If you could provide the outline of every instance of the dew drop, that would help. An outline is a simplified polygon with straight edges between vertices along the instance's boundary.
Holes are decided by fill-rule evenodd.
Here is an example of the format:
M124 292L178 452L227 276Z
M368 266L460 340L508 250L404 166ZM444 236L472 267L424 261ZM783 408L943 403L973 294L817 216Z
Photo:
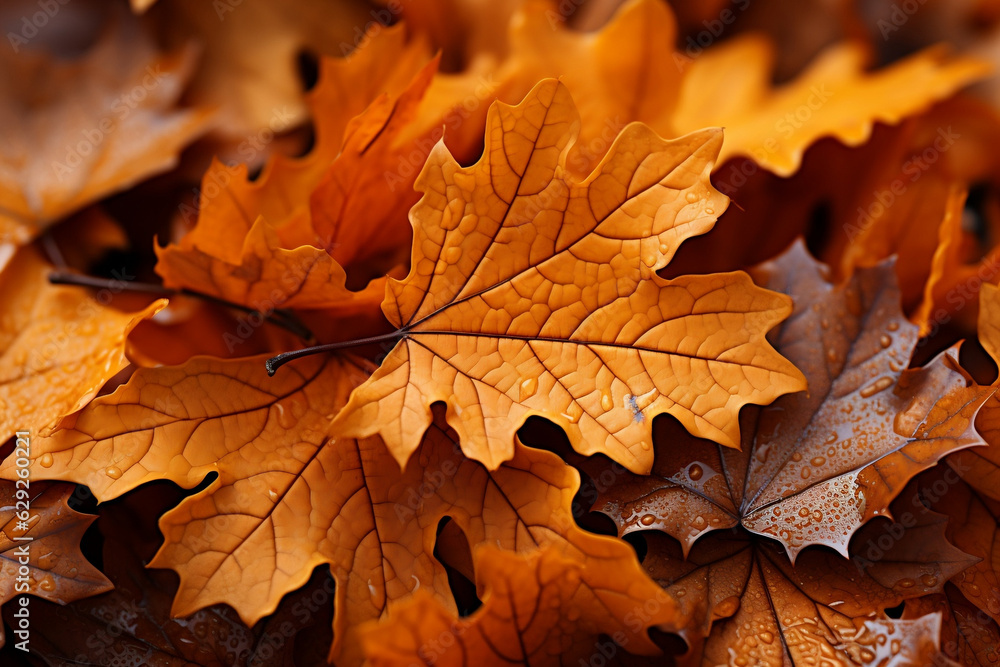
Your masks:
M105 470L105 474L109 477L113 479L117 479L121 478L122 474L122 470L116 466L110 466Z
M880 344L882 348L886 348L890 347L892 343L892 339L890 336L883 334L880 338Z
M699 197L696 193L690 191L686 193L685 197L688 202L691 203L698 201Z
M838 434L835 432L831 432L827 437L825 443L826 444L831 444L836 442L838 438Z
M531 378L526 378L521 381L519 388L519 400L523 402L531 397L536 393L538 386L538 379L533 377Z
M272 502L276 502L279 498L279 494L277 490L271 487L268 491L268 497Z
M454 264L458 262L462 255L462 249L459 247L451 247L446 250L444 254L445 261L450 264Z
M811 516L814 522L821 522L823 518L823 514L822 512L818 510L814 510Z
M582 416L583 412L582 408L575 402L568 406L567 410L562 415L572 424L576 424Z
M666 254L670 251L670 246L666 243L662 243L659 245L659 249L662 254Z
M696 481L702 478L703 474L703 470L701 466L697 464L692 464L688 471L688 475L691 480Z
M640 446L643 451L647 451L650 449L650 445L648 441L644 440L640 441Z
M896 331L900 328L898 322L889 322L888 327L889 331Z
M829 328L829 323L828 319L824 317L824 318L821 319L820 324L821 328L825 330Z
M871 384L861 389L860 394L862 398L868 398L888 388L893 385L893 380L889 377L882 377Z
M54 461L51 453L44 453L40 460L40 465L43 467L48 468L52 466Z
M905 578L897 581L897 586L901 588L910 588L915 585L915 581L909 578Z
M830 347L827 351L827 359L829 363L834 363L838 360L838 356L837 351Z
M51 570L55 565L59 559L59 555L52 552L48 552L40 557L37 562L38 567L44 570Z
M812 458L810 462L812 466L819 467L825 465L826 459L820 455L816 457Z
M39 588L44 591L49 592L55 590L55 584L53 578L50 576L46 576L41 580L39 584Z
M658 258L657 255L651 253L643 256L643 262L647 267L652 268L656 266Z
M804 480L808 479L810 477L811 473L811 469L807 467L803 467L800 473L800 477Z
M767 631L763 631L757 635L760 640L761 641L766 644L771 644L773 641L773 634Z
M655 521L655 516L651 514L647 514L641 517L640 521L643 525L648 526L652 525Z
M692 526L698 530L704 529L707 523L703 516L699 515L692 520Z
M739 598L736 596L731 596L720 601L716 607L715 612L718 617L728 617L735 613L739 606Z
M930 574L926 574L921 576L921 581L923 585L930 588L936 586L938 582L938 580L936 576Z
M708 215L712 215L715 213L714 208L709 207L705 209L705 214Z
M601 406L603 410L608 411L612 409L614 405L613 398L609 392L603 392L601 398Z
M791 460L795 462L800 462L803 458L800 452L794 452L791 456Z
M799 516L804 518L809 516L811 511L807 508L802 507L804 508L800 508L798 512Z

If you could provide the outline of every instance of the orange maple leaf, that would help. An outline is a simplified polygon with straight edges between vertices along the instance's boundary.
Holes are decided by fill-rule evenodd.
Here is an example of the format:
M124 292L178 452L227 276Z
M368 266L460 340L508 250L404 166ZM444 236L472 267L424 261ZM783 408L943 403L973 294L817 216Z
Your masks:
M755 287L746 275L738 273L660 281L654 273L666 265L684 238L709 230L727 202L707 180L721 141L720 130L705 130L668 143L640 124L627 127L594 173L581 183L567 176L563 163L579 119L566 87L552 79L541 83L517 108L497 103L491 111L484 158L470 168L460 167L441 143L434 149L417 183L424 196L411 213L415 236L410 274L403 280L389 280L383 311L399 331L385 338L399 340L375 374L355 392L333 426L337 434L361 437L379 433L401 465L408 460L431 420L430 404L443 400L467 455L493 468L512 456L515 432L529 415L544 415L564 427L581 453L604 452L630 469L647 472L652 462L648 421L663 411L677 416L692 432L734 446L738 440L737 410L747 402L765 403L804 386L799 371L771 350L763 335L789 312L786 298Z

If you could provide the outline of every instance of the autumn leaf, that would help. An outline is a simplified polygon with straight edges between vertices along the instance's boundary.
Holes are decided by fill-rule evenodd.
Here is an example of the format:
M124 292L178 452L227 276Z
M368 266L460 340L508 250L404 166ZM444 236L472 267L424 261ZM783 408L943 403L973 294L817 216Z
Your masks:
M674 424L665 421L655 439L659 444L652 476L625 475L596 505L617 523L620 534L656 527L681 541L685 552L706 532L739 526L758 535L779 540L793 560L810 544L823 544L847 556L850 537L871 517L882 515L910 478L953 451L984 444L973 424L980 405L992 394L992 389L974 386L947 351L924 368L904 369L916 342L916 328L906 321L899 309L899 293L891 263L860 271L844 285L834 286L824 281L822 268L799 244L759 271L762 283L795 299L795 312L775 333L775 347L806 373L810 392L784 396L765 408L744 409L741 451L690 437Z
M907 601L903 617L907 619L937 613L941 614L941 656L936 656L932 664L955 664L944 662L945 658L953 660L964 666L983 667L994 664L1000 659L996 648L1000 643L1000 630L995 622L967 601L954 585L948 584L942 594L931 595Z
M151 565L176 569L182 581L171 612L181 617L222 601L234 607L248 626L274 611L282 595L303 585L314 567L329 562L337 582L334 656L340 664L356 664L360 659L354 627L364 620L379 618L391 604L423 586L453 609L443 568L432 557L437 526L445 516L452 516L472 544L490 543L512 551L531 551L548 544L558 544L567 552L611 568L635 590L655 591L626 544L587 533L574 524L570 505L579 483L577 474L552 454L519 447L513 459L493 472L461 455L451 438L438 427L432 428L414 460L402 473L380 440L325 440L325 426L369 368L350 358L312 360L273 379L266 376L262 357L233 360L195 358L180 367L140 369L114 393L98 398L64 422L62 429L33 443L30 470L34 478L73 480L87 485L99 500L114 498L146 482L163 479L191 488L213 471L220 477L159 520L166 541ZM13 463L5 463L2 474L13 475Z
M867 140L876 122L895 124L990 73L988 64L968 58L950 58L943 48L927 50L899 61L876 73L866 73L867 50L857 43L843 43L825 50L800 76L778 88L771 86L774 45L760 35L742 35L710 45L693 59L671 47L677 34L676 21L667 6L657 0L630 0L597 34L577 33L552 20L552 7L546 2L528 2L511 22L509 55L497 66L490 62L435 81L428 95L427 116L422 128L434 125L438 108L461 109L476 81L489 80L498 98L508 103L522 98L539 79L558 76L584 106L580 147L567 166L578 173L588 173L615 134L630 121L645 122L663 137L678 137L707 126L725 126L727 138L717 164L745 155L762 168L784 177L796 172L805 149L827 135L854 147ZM461 157L475 155L480 125L464 123L447 143Z
M302 53L342 57L355 54L355 48L369 43L364 26L369 25L384 33L387 22L373 22L368 4L346 0L330 1L306 0L274 5L238 2L234 0L205 3L200 0L174 0L155 4L148 12L149 24L164 42L175 45L186 43L194 37L204 45L202 63L192 78L189 96L198 103L220 109L219 120L214 132L222 137L240 142L266 131L290 129L308 120L308 108L298 67L298 59ZM359 88L356 99L344 98L344 106L362 104L347 115L348 119L361 111L367 103Z
M597 655L603 634L634 650L635 639L646 639L632 627L662 616L664 609L674 602L661 591L659 598L641 595L611 569L590 567L549 547L522 557L486 545L476 554L477 584L483 595L483 607L466 619L460 619L425 592L396 607L382 624L371 623L360 630L368 663L374 667L404 667L417 663L456 667L474 663L488 667L516 664L573 665ZM616 654L622 649L611 644Z
M735 446L738 436L735 413L745 402L766 402L803 386L797 370L772 351L763 334L789 312L786 299L755 287L743 273L660 281L655 275L687 236L708 230L727 202L707 182L722 134L710 129L667 143L639 124L626 128L596 172L580 184L567 177L562 165L578 119L566 87L552 80L541 83L517 108L496 104L490 116L487 147L480 163L462 169L439 143L417 181L424 196L411 212L415 234L410 274L402 281L389 280L383 309L400 339L371 379L357 389L332 426L337 434L361 437L379 433L401 465L408 460L431 420L430 405L439 400L448 404L448 424L458 432L465 454L493 468L511 457L515 431L530 414L548 417L568 431L572 445L583 453L604 452L636 472L650 469L649 419L663 411L675 415L693 432Z
M144 489L125 500L102 508L98 526L104 539L103 565L115 590L64 606L33 602L31 609L33 628L30 647L51 665L92 664L98 665L141 664L175 667L195 664L210 667L244 664L291 667L297 664L319 664L304 661L309 654L310 636L329 635L329 601L334 587L328 576L314 576L306 586L286 597L273 617L249 629L230 608L221 605L204 609L182 619L170 618L170 605L177 579L169 572L145 568L145 562L155 551L161 537L155 526L158 516L177 502L179 494L161 486ZM314 605L312 596L326 604ZM320 655L325 659L325 646Z
M158 173L173 168L182 149L206 130L210 112L207 108L181 109L176 105L195 64L195 53L190 47L162 54L132 21L119 16L119 25L109 29L85 57L67 64L41 52L3 50L0 65L5 74L0 81L0 127L4 128L0 151L0 240L24 245L45 228L85 206Z
M995 393L983 406L976 420L976 427L990 446L954 453L945 460L967 482L979 493L995 501L1000 501L1000 400ZM1000 361L1000 287L987 283L982 285L979 294L978 332L982 346L995 362Z
M98 392L107 381L126 366L125 341L129 333L140 322L150 317L165 305L165 300L156 301L138 313L125 313L104 305L96 298L80 288L50 285L47 278L51 268L33 247L25 247L20 249L0 276L0 298L3 314L0 326L0 426L5 440L19 430L41 433L59 419L85 406Z
M945 541L944 533L945 517L931 512L913 514L903 530L883 519L862 527L852 543L851 561L828 549L811 548L802 552L793 566L779 544L741 530L731 533L717 532L699 541L685 556L678 542L658 531L643 532L648 550L642 564L679 603L687 626L682 633L691 649L679 663L683 665L722 665L733 653L756 665L809 664L809 660L827 659L831 665L881 664L927 665L937 652L940 617L934 614L907 621L888 619L883 610L924 594L940 592L946 581L976 560ZM893 658L897 663L881 662Z
M67 503L73 492L72 485L31 483L26 489L23 478L20 483L0 482L0 506L4 507L2 519L4 528L0 548L3 555L0 567L3 583L0 604L7 603L25 593L62 604L107 591L113 586L79 551L79 542L95 517L81 514L71 509ZM28 528L18 528L17 512L23 512L26 504L29 512ZM30 640L30 625L27 637L18 635L19 641ZM0 629L0 646L6 640ZM18 623L11 628L25 629ZM14 602L19 608L23 608L22 603Z
M389 66L388 54L412 62L418 45L406 45L398 28L380 36L381 51L368 48L347 61L324 60L324 74L310 99L317 118L317 142L311 153L299 159L273 157L258 180L248 182L246 166L232 168L215 161L203 179L197 226L177 244L157 249L157 270L167 286L194 290L263 311L275 308L335 309L345 313L374 308L384 295L384 285L378 280L377 259L388 253L392 258L382 269L389 271L410 238L405 213L417 199L411 191L412 178L386 179L410 146L399 146L399 132L410 122L437 66L433 60L416 72L412 82L394 99L369 91L375 98L363 114L356 104L366 98L352 89L362 79L369 87ZM368 289L357 293L348 288L349 273L366 264L364 279L352 281ZM393 77L413 69L411 65L397 68ZM233 234L243 237L241 248L232 243ZM360 113L352 122L348 113L354 108ZM364 216L370 224L355 224Z

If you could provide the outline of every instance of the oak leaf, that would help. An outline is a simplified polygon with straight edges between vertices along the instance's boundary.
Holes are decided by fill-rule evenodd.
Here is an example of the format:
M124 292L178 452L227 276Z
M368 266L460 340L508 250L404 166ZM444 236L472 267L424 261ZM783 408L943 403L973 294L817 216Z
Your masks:
M399 140L400 131L409 124L437 66L433 60L417 70L414 66L423 47L417 42L407 44L400 28L387 30L351 59L324 59L321 79L309 98L316 117L316 145L302 158L273 157L259 178L250 182L245 164L233 168L215 160L204 177L196 226L176 244L157 249L157 270L168 287L192 289L261 310L278 307L315 309L330 308L348 312L377 306L385 289L377 277L398 263L411 235L405 213L416 200L411 175L389 178L412 148ZM391 90L399 86L397 79L413 72L413 79L396 96L378 95L375 81ZM347 288L352 272L365 272L350 282L368 289L359 293ZM396 58L407 64L392 69Z
M513 664L565 665L587 664L596 655L610 656L598 652L606 643L616 655L623 644L634 651L636 640L648 640L634 628L663 615L664 608L674 606L670 597L661 591L658 598L642 595L617 573L612 563L608 569L562 555L554 548L547 548L522 557L486 545L476 554L477 586L483 592L483 606L470 617L460 619L427 592L416 596L396 607L382 623L371 623L360 630L368 663L374 667L404 667L418 663L460 667L472 664L495 667ZM602 634L614 639L619 646L601 638Z
M220 137L238 143L267 132L291 129L307 121L309 114L299 68L299 58L304 53L314 56L354 56L373 38L368 29L377 34L389 31L389 22L374 16L368 4L349 0L305 0L280 4L241 3L224 1L206 3L199 0L176 0L151 7L146 15L161 40L170 45L185 44L193 38L204 44L200 67L193 75L188 97L197 103L219 109L219 121L213 130ZM364 100L359 87L357 102L344 98L345 105L361 104L347 118L358 114L370 100ZM382 84L376 79L365 83L377 86Z
M660 532L643 533L648 551L642 564L680 604L682 618L688 623L682 632L691 649L679 662L683 665L725 665L728 656L736 655L757 666L804 664L823 658L833 665L882 664L927 665L938 650L939 615L933 614L905 622L888 618L883 611L908 599L941 591L947 580L976 561L944 539L945 516L925 511L912 517L903 531L881 519L862 527L851 544L851 561L830 550L813 547L802 552L793 566L778 544L741 530L734 533L715 533L703 539L685 556L678 542Z
M86 55L73 62L62 62L44 53L3 51L0 66L5 73L0 85L0 126L3 130L0 152L0 241L25 244L45 228L81 208L174 166L182 149L206 130L211 111L205 108L179 109L176 104L193 69L196 54L190 47L162 54L132 21L108 30Z
M62 604L104 592L112 588L111 582L80 553L79 543L89 525L96 517L81 514L70 508L67 502L73 492L72 485L33 483L26 489L23 478L20 483L0 481L0 504L4 509L0 519L3 523L3 532L0 538L0 574L4 583L0 592L0 604L8 602L15 597L25 593ZM30 514L27 528L20 527L16 514L23 511L27 503ZM19 569L25 566L29 569L26 578ZM0 629L0 646L6 640ZM27 550L28 563L22 561Z
M128 364L125 354L126 337L142 321L150 317L165 305L164 300L156 301L138 313L126 313L105 305L96 296L76 287L50 285L47 278L51 268L33 246L20 248L0 276L0 302L3 314L0 327L0 432L5 440L19 430L28 430L34 435L45 431L61 418L83 407L95 396L105 383Z
M321 360L312 359L272 379L264 372L263 357L229 360L194 358L181 367L141 368L125 384L64 421L60 430L33 443L30 470L35 478L64 479L85 483L99 500L111 499L150 481L165 479L190 488L214 471L219 477L159 520L166 541L151 565L174 568L182 581L171 612L179 617L222 601L234 607L247 626L273 611L284 594L303 585L314 567L328 562L337 581L334 656L340 664L356 664L360 659L354 628L361 621L381 617L390 605L420 588L428 589L452 609L445 571L432 556L438 523L450 515L474 546L485 542L513 551L532 551L549 543L613 572L635 590L655 591L626 543L584 532L574 522L570 506L580 478L555 455L518 446L511 461L493 471L463 457L449 435L435 425L411 463L402 471L378 438L326 440L326 427L353 387L367 376L368 366L350 358L336 356ZM662 623L669 622L669 605L664 602ZM14 474L9 460L2 469L4 475Z
M647 471L652 463L647 420L664 411L674 415L693 432L731 446L738 442L737 410L747 402L765 403L803 387L800 372L774 352L763 336L789 312L788 299L755 287L745 274L735 273L661 281L654 272L666 265L684 238L709 230L727 202L707 181L722 139L720 130L707 130L666 142L639 123L626 128L595 172L581 183L566 175L565 156L580 121L565 85L545 80L516 108L497 103L491 110L484 157L472 167L461 168L440 142L434 149L416 184L424 195L411 212L415 236L410 274L403 280L389 280L383 310L400 339L371 379L357 389L332 427L337 434L361 437L379 433L401 465L408 460L431 421L431 403L446 401L448 424L458 432L465 454L493 468L512 456L515 432L530 414L548 417L566 429L573 446L583 453L604 452L632 470Z
M666 4L653 0L632 0L621 7L618 14L598 33L577 33L554 21L549 3L529 1L511 21L509 54L498 66L489 60L456 75L438 77L429 91L423 128L436 124L441 108L460 110L463 102L473 99L474 85L487 77L497 97L507 103L520 99L542 77L560 77L576 98L585 101L579 150L567 164L578 173L588 173L616 132L633 120L646 123L663 137L676 137L710 125L724 126L728 134L718 164L743 155L755 161L759 167L785 177L795 172L807 147L828 135L851 146L867 141L876 122L893 124L922 111L990 72L987 64L968 58L950 58L943 49L932 49L910 56L872 74L864 71L868 53L859 43L840 43L823 52L801 75L777 89L770 84L774 46L760 35L740 35L704 49L695 59L671 48L677 33L676 21ZM463 160L475 154L481 121L454 128L459 135L448 140L449 146ZM890 101L884 98L884 90L893 90Z
M916 327L907 322L899 309L899 294L891 262L860 271L846 283L837 287L823 280L823 267L811 258L800 242L778 259L758 270L763 285L792 296L796 305L792 316L775 331L775 347L806 373L810 392L784 396L768 407L743 409L741 451L693 438L670 422L663 422L653 474L648 477L625 475L596 504L618 524L620 534L651 528L663 529L681 542L685 552L706 532L740 526L753 533L779 540L793 560L810 544L823 544L847 556L850 538L863 523L888 511L888 505L912 477L953 451L984 444L973 425L978 410L993 389L972 385L948 351L923 368L905 369L917 339Z

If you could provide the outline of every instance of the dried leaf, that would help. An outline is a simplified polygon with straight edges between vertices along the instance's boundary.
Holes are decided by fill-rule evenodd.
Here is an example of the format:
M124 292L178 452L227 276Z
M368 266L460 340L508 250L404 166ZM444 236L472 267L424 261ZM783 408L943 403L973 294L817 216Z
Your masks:
M547 548L523 557L486 546L476 554L479 590L485 590L482 608L467 619L460 619L425 592L394 608L383 623L366 625L361 631L368 663L374 667L405 667L419 662L449 667L458 667L473 664L496 667L514 664L574 665L581 660L585 665L601 645L600 636L604 634L635 651L637 641L652 647L644 633L644 624L671 616L674 602L661 591L659 598L642 596L629 579L618 576L613 563L603 568L559 553L555 548ZM615 654L621 650L609 641Z
M703 533L736 526L781 541L793 561L808 544L823 544L848 556L848 544L855 531L873 516L882 515L909 479L952 451L983 444L973 425L978 408L992 394L992 389L967 385L969 381L951 355L944 353L925 368L903 370L916 341L916 331L899 312L899 295L891 262L859 272L843 286L833 286L822 279L822 268L799 244L760 272L769 288L792 295L796 305L793 315L775 332L775 347L806 373L810 392L787 396L762 409L744 410L742 452L695 439L667 422L657 438L657 458L652 477L624 476L597 504L617 522L621 534L654 526L676 537L687 550Z
M182 581L172 612L184 616L214 603L230 603L249 626L274 610L283 594L302 586L315 566L329 562L338 583L333 654L340 664L357 664L359 657L354 627L363 620L379 618L391 604L423 586L453 609L444 570L432 556L437 526L445 516L452 516L473 544L489 543L513 551L529 551L555 543L571 554L585 554L597 566L612 570L638 590L656 588L643 574L629 545L582 531L573 521L570 505L579 483L576 473L552 454L518 447L512 460L493 472L463 457L449 436L435 426L416 457L402 473L379 439L324 441L325 427L350 390L367 375L348 358L309 362L272 380L265 375L262 357L234 361L196 358L179 368L140 369L114 393L97 398L50 437L35 440L30 471L35 478L68 479L87 484L99 500L114 498L148 481L168 479L187 488L214 471L220 478L160 519L167 540L152 564L177 570ZM8 461L1 470L11 476L13 464Z
M83 664L111 666L126 664L177 667L195 664L205 667L226 667L237 664L264 667L291 667L298 664L320 664L300 662L311 635L324 634L322 624L330 622L312 601L313 595L328 608L334 585L328 576L313 576L308 585L285 598L274 616L248 629L231 609L222 605L201 610L185 618L170 618L170 603L177 579L170 573L144 567L160 540L155 519L178 500L178 494L162 487L151 487L110 506L104 506L98 525L104 538L103 559L105 569L116 589L108 593L64 606L39 603L32 605L31 651L51 665L61 667Z
M949 584L942 593L907 601L903 617L907 619L934 613L941 614L941 654L928 664L951 666L955 663L945 662L945 658L955 660L961 665L969 667L986 667L996 664L1000 657L997 648L1000 644L1000 630L995 622L968 602L956 588Z
M50 285L47 278L51 268L33 247L20 248L0 278L0 300L4 314L0 331L0 431L4 440L20 429L35 434L43 432L61 418L85 406L98 392L104 384L126 366L125 339L138 323L150 317L165 305L165 300L156 301L138 313L124 313L104 305L96 298L80 288Z
M583 453L604 452L630 469L646 472L652 463L647 420L664 411L675 415L693 432L733 446L739 440L735 412L747 402L765 403L802 386L798 371L771 350L763 335L789 312L787 299L755 287L743 273L662 281L655 276L687 236L707 231L727 202L707 181L722 135L710 129L667 143L640 124L626 128L596 172L579 184L567 176L563 164L579 118L565 86L551 80L543 82L517 107L496 104L491 112L485 156L474 166L462 169L439 143L417 181L424 196L411 213L415 235L410 274L402 281L390 280L382 310L399 331L400 340L370 380L356 390L332 427L339 435L368 436L378 432L401 464L408 460L431 420L430 403L446 401L449 424L458 432L466 454L492 468L511 457L515 431L530 414L547 416L568 430L572 445Z
M43 53L2 51L0 67L6 75L0 80L0 125L3 129L0 152L0 241L26 244L43 229L87 205L174 166L181 150L206 130L210 112L203 108L184 110L176 106L195 61L195 52L188 47L169 54L159 53L136 25L125 22L106 32L94 49L75 62L61 62Z
M0 574L3 581L0 603L6 603L24 593L62 604L107 591L113 586L79 551L79 541L95 517L79 514L66 504L74 489L70 485L33 483L26 490L23 479L18 485L13 482L0 482L0 505L5 509L1 518L4 528L0 548L2 554ZM18 527L17 512L24 511L25 502L29 505L28 528ZM0 646L6 640L0 629ZM21 570L22 566L28 568L27 576ZM18 602L15 611L23 608Z
M658 532L645 533L648 550L643 565L679 603L687 626L682 633L692 648L681 665L723 665L733 653L756 665L809 664L809 660L826 659L830 665L882 664L926 665L938 649L939 617L930 616L914 621L889 620L882 611L910 598L941 591L946 581L975 560L949 544L944 538L945 517L927 511L910 516L903 530L887 521L875 521L861 529L852 543L851 561L827 549L811 548L804 551L793 566L777 543L740 531L732 534L716 533L698 542L685 559L677 542Z

